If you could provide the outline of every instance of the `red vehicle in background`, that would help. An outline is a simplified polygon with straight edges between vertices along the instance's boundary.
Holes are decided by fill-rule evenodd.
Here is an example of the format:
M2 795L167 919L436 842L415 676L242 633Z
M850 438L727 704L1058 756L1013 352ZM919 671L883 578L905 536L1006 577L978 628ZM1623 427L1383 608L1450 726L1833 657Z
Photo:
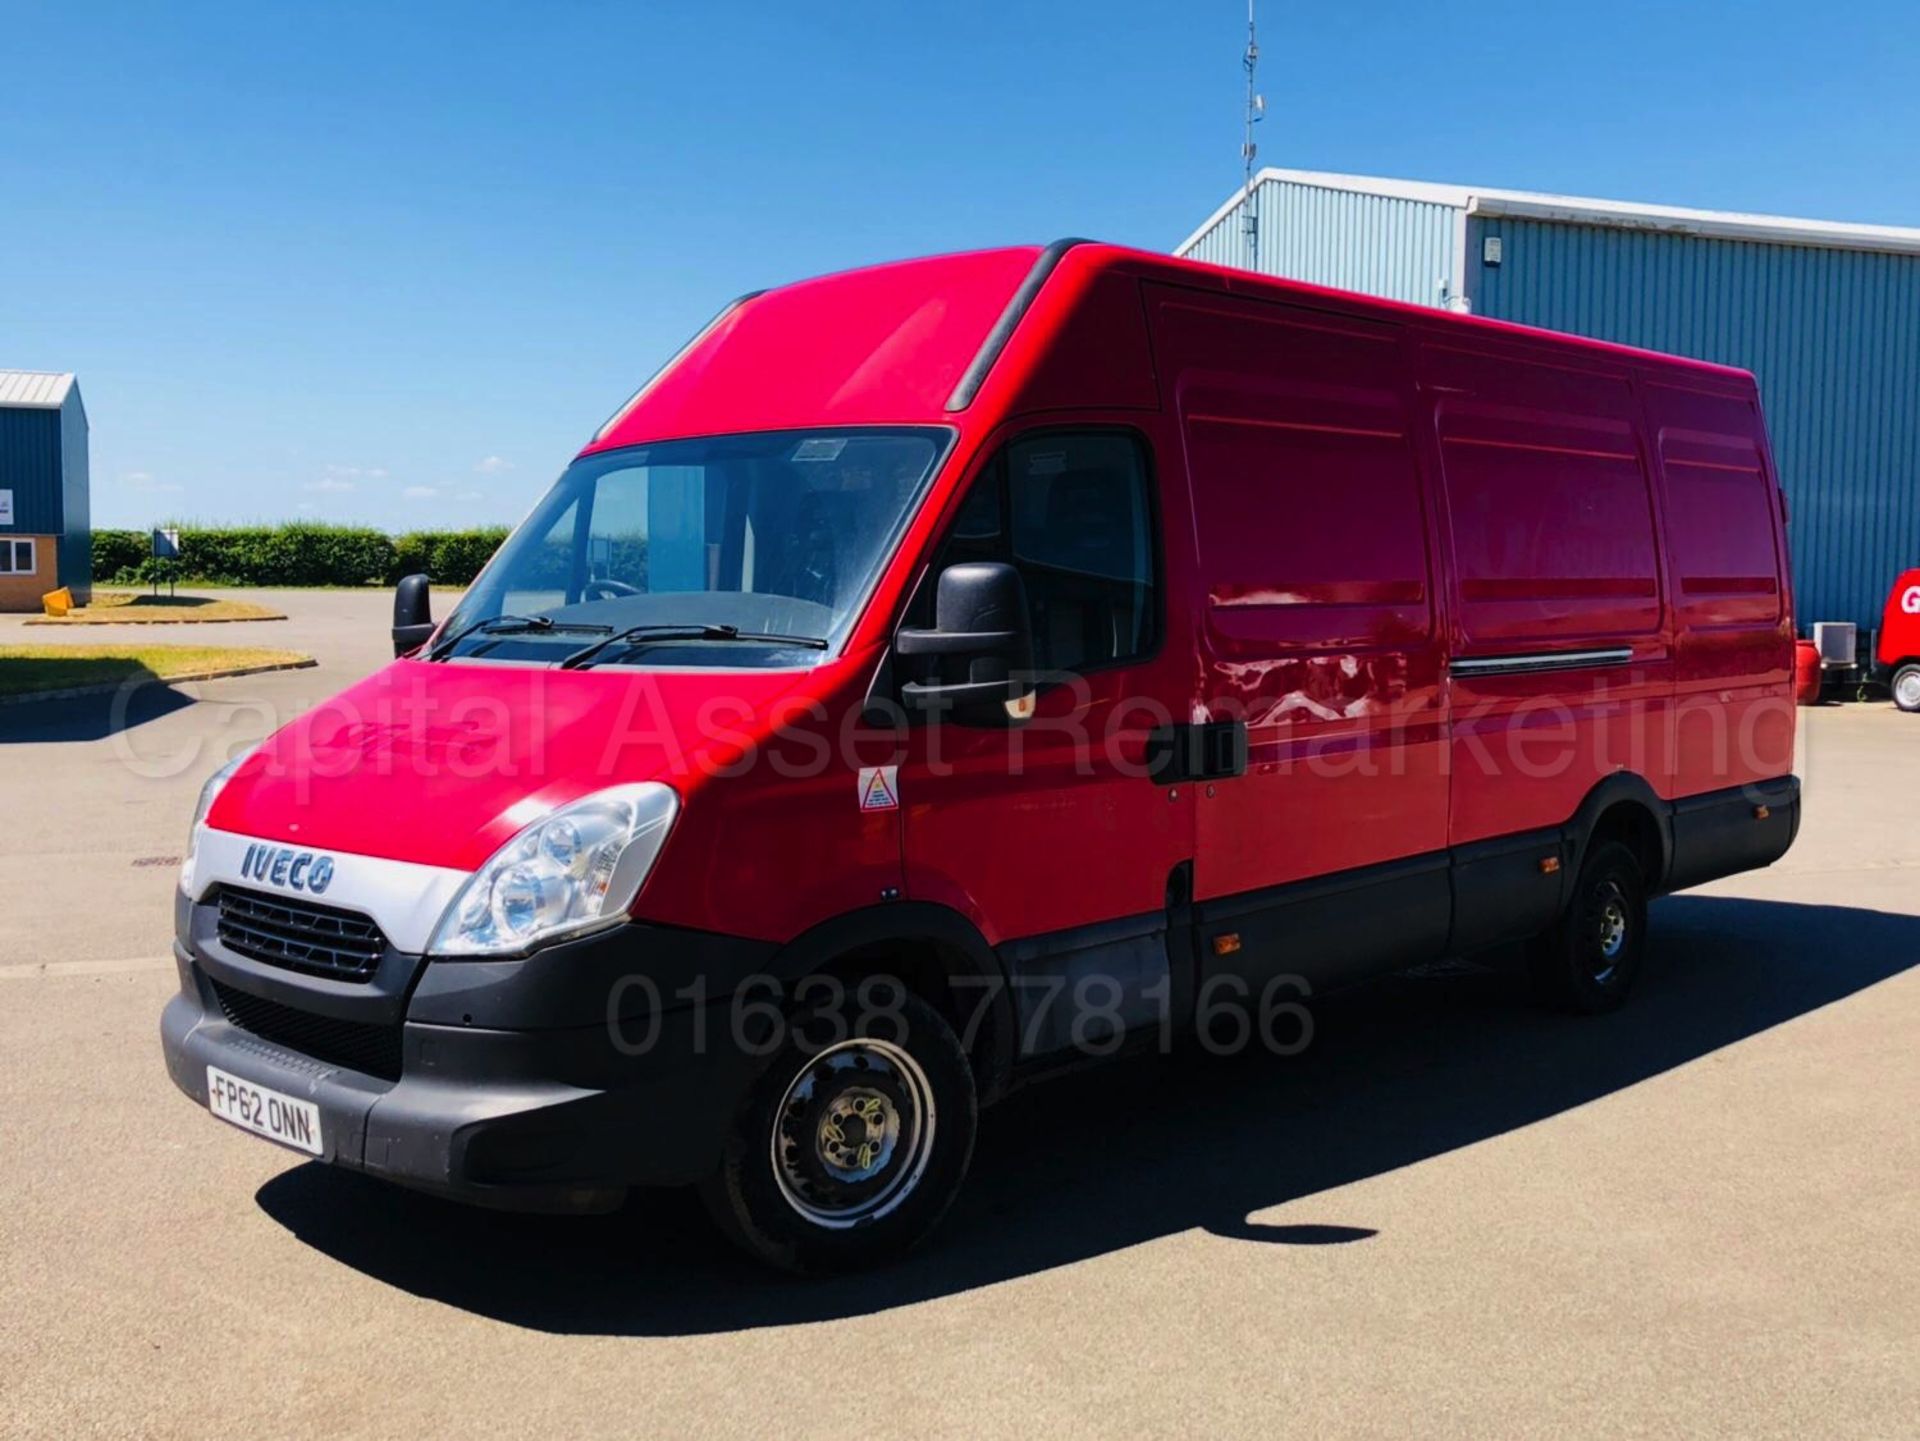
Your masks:
M1235 1003L1254 1037L1304 995L1436 958L1520 945L1541 995L1582 1013L1620 1005L1641 969L1649 897L1777 860L1795 837L1793 622L1783 509L1752 375L1742 372L1088 242L890 264L782 287L735 302L606 424L437 628L418 576L396 598L395 661L221 770L203 791L175 905L179 993L161 1021L172 1080L223 1118L311 1157L494 1206L605 1209L635 1186L697 1184L721 1227L759 1257L802 1270L872 1264L928 1234L970 1165L978 1107L1063 1064L1199 1034Z
M1910 713L1920 713L1920 568L1905 571L1896 581L1887 600L1876 648L1878 674L1888 686L1896 707Z

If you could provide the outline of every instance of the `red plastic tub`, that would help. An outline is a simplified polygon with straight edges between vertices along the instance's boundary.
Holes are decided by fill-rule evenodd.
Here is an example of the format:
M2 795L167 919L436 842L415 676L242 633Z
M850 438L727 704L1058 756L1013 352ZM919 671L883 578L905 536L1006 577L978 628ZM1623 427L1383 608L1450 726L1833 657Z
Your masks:
M1795 695L1797 704L1805 706L1819 704L1822 681L1821 657L1814 641L1803 639L1797 642L1795 654Z

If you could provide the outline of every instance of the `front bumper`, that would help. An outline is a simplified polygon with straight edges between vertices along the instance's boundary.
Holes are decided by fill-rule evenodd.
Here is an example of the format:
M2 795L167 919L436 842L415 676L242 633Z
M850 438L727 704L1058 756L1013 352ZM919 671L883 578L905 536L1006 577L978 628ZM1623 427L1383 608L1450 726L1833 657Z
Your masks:
M687 1184L716 1167L729 1120L756 1072L752 1055L739 1043L725 997L774 950L756 943L634 924L514 961L444 962L389 956L374 983L357 987L305 977L232 953L219 942L212 908L180 899L175 956L181 987L162 1012L161 1039L169 1074L183 1092L206 1107L208 1065L315 1105L321 1113L322 1161L463 1201L518 1210L596 1211L616 1206L630 1187ZM306 1054L295 1044L238 1025L221 1003L221 990L341 1024L398 1031L397 1079ZM698 1004L674 996L690 973L708 981L696 994L724 998ZM618 986L621 976L641 976L650 984Z

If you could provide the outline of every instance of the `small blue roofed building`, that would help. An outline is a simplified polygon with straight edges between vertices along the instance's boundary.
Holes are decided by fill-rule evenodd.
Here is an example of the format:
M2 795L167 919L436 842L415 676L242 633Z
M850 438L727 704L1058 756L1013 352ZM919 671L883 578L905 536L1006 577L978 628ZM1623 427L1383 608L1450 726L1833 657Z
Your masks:
M1737 366L1757 375L1789 513L1797 617L1803 628L1817 621L1854 621L1863 637L1879 623L1888 590L1900 571L1920 565L1920 229L1693 209L1533 192L1268 168L1235 193L1175 250L1193 259Z
M91 599L91 537L89 506L88 423L74 375L0 370L0 611L39 610L43 595L63 585L72 590L77 605Z

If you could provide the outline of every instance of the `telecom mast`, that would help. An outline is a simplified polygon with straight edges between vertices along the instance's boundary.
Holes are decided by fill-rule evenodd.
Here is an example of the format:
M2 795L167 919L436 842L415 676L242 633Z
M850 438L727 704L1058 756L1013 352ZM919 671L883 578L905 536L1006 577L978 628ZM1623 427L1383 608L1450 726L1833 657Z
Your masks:
M1248 269L1258 269L1258 212L1254 186L1256 147L1253 128L1264 116L1264 98L1256 90L1256 73L1259 55L1255 21L1255 0L1248 0L1248 35L1243 64L1246 76L1246 106L1242 152L1244 196L1242 210Z

